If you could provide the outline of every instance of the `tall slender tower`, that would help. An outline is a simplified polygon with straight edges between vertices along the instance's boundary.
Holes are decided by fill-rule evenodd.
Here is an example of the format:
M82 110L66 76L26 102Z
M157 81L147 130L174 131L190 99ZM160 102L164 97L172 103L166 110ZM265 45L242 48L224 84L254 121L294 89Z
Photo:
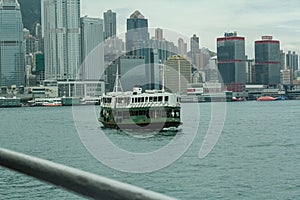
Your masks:
M199 64L198 60L197 62L197 57L199 57L200 50L199 37L195 36L197 35L195 34L190 38L190 42L191 56L191 60L193 65L198 66Z
M104 22L105 38L103 39L106 39L110 37L116 36L116 26L117 28L116 21L116 13L114 12L111 11L113 10L109 10L106 12L104 12Z
M75 79L77 75L81 62L80 33L80 0L43 0L43 15L44 37L45 66L45 79Z
M6 86L15 85L19 86L24 84L25 69L24 62L23 34L23 26L21 13L19 4L17 0L1 0L0 3L0 86Z
M294 52L288 51L288 53L286 55L286 63L287 67L289 67L293 70L293 74L297 69L298 71L299 65L298 60L299 62L298 53L297 55L295 51L292 51Z

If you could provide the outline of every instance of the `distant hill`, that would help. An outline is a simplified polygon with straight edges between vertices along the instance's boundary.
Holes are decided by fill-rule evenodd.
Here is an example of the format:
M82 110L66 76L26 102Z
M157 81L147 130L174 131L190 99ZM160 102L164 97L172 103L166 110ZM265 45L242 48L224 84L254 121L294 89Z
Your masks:
M18 0L19 3L21 8L22 17L24 28L25 28L29 29L31 34L34 34L34 28L36 23L40 23L41 25L41 0Z

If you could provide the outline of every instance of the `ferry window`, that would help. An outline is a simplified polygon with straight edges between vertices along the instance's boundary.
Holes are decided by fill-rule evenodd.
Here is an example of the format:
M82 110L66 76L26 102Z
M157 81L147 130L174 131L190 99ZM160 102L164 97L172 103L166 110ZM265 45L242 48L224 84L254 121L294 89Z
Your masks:
M154 97L154 102L157 102L157 97Z
M168 98L169 100L168 96L165 96L165 102L168 102Z
M145 102L148 102L148 97L146 97Z
M158 99L159 102L162 102L162 96L159 96Z
M149 102L153 102L153 97L149 97Z

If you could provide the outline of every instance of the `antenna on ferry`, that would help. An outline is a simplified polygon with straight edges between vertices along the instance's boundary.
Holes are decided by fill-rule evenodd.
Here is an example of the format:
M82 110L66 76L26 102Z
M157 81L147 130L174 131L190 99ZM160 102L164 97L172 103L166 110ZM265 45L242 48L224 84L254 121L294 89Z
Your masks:
M165 74L164 69L164 64L161 63L161 59L160 61L162 68L162 92L165 92L165 75L164 72Z
M116 65L117 67L115 83L114 87L113 92L123 92L123 89L120 81L119 74L119 65L118 64Z

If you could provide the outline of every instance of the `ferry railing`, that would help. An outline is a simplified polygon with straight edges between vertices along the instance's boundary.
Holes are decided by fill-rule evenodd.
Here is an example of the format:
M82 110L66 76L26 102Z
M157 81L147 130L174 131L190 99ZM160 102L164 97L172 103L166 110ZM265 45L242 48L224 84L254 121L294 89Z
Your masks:
M59 164L46 160L27 155L9 150L0 148L0 165L9 169L14 170L61 187L85 197L96 199L107 200L175 200L174 198L166 196L165 195L124 183L91 173L74 168Z

